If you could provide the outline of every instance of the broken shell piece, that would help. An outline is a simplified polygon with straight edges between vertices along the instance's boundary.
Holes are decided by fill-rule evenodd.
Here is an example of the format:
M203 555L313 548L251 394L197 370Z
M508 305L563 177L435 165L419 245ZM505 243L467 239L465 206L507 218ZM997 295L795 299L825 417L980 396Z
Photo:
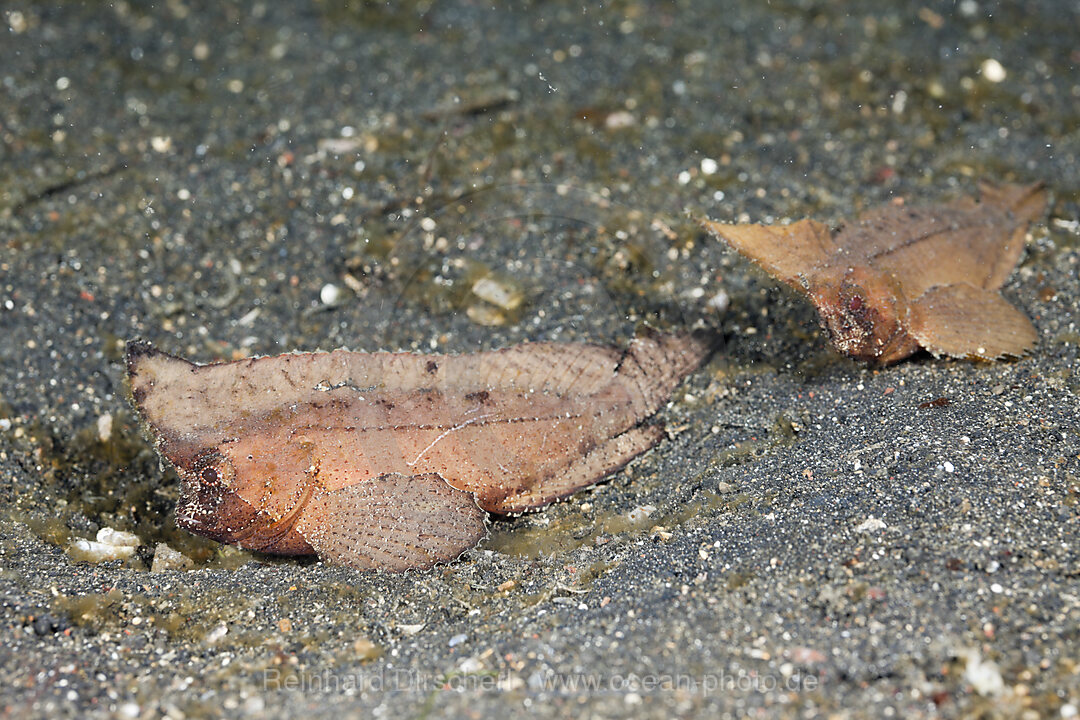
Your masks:
M656 507L652 505L642 505L633 509L628 513L627 518L633 523L637 523L643 521L652 515L656 511Z
M95 537L98 542L116 546L123 546L137 548L141 543L139 537L133 533L116 530L110 527L106 527L99 529Z
M471 288L474 295L507 311L512 311L520 307L524 299L524 292L510 281L502 280L489 275L477 280Z
M116 546L85 539L77 539L67 548L67 553L73 560L86 562L97 563L127 559L133 556L136 548L127 546Z
M478 325L489 327L499 327L507 324L507 317L502 311L497 308L485 303L470 304L466 309L466 315L470 320Z
M96 425L97 433L99 441L103 443L108 442L112 434L113 426L113 416L109 413L104 413L98 417Z
M99 530L95 540L77 539L68 547L67 553L73 560L96 563L127 559L133 556L140 543L138 536L130 533L106 527Z

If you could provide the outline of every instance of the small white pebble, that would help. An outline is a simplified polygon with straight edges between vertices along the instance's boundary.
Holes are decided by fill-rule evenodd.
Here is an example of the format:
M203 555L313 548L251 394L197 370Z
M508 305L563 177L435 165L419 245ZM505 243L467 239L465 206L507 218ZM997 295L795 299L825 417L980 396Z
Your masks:
M155 553L152 562L151 572L156 573L171 570L182 570L192 566L192 560L185 555L171 548L167 545L163 543L158 543L155 549Z
M609 130L615 130L628 128L636 124L636 118L630 112L623 110L610 113L605 119L605 127Z
M265 709L265 701L262 697L254 696L249 698L244 702L243 709L243 713L248 716L261 715Z
M645 505L632 509L627 516L630 521L636 523L641 521L647 518L655 512L656 507L652 505Z
M207 644L214 644L223 638L228 632L228 627L223 623L221 623L205 635L204 639Z
M437 225L436 221L430 217L426 217L420 220L419 224L422 230L426 232L432 232L436 229Z
M722 312L728 308L730 303L730 298L726 290L720 289L708 300L706 304L710 308L719 312Z
M954 465L948 461L943 462L943 467L946 473L954 473L955 469Z
M882 530L886 529L888 527L886 523L880 519L870 516L867 520L855 527L855 531L864 533Z
M20 34L26 31L29 26L29 22L23 12L17 11L12 11L8 13L8 21L10 29L16 34Z
M514 310L520 306L524 299L524 293L513 283L488 276L477 280L470 289L479 298L508 311Z
M1005 685L998 666L993 661L983 661L977 651L972 650L968 655L964 673L964 678L980 696L996 696L1004 692Z
M458 670L463 673L469 674L473 674L481 671L484 667L483 661L476 657L470 657L462 661L458 666Z
M107 442L111 436L113 423L113 419L111 413L105 413L98 417L97 424L97 431L99 440L103 443Z
M332 283L328 283L324 285L320 291L320 300L324 305L331 306L335 305L341 300L341 291L339 287Z
M256 307L251 310L235 321L237 325L245 327L251 326L260 314L260 308Z
M989 82L996 83L1000 83L1006 78L1007 74L1005 69L1000 62L992 58L987 58L981 65L980 69L982 74Z
M719 168L718 162L712 158L703 158L700 163L701 172L705 175L711 175L716 173Z
M691 179L691 175L689 171L684 170L679 173L677 177L678 183L681 185L687 185Z

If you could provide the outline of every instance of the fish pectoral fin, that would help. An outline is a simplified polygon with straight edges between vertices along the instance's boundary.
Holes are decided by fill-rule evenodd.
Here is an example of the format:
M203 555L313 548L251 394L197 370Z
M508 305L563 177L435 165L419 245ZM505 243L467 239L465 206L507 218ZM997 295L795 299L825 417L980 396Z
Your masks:
M399 571L428 568L438 563L452 561L487 537L486 513L478 507L474 493L454 489L437 473L410 475L388 473L336 490L315 492L297 524L297 529L323 561L364 570Z
M704 221L703 227L778 279L799 291L804 291L799 278L827 265L839 250L829 225L814 220L804 219L788 225L732 224Z
M908 333L922 346L936 355L989 360L1005 356L1020 357L1036 344L1038 338L1036 330L1026 315L1011 304L997 291L978 288L964 283L931 288L908 306L906 328Z

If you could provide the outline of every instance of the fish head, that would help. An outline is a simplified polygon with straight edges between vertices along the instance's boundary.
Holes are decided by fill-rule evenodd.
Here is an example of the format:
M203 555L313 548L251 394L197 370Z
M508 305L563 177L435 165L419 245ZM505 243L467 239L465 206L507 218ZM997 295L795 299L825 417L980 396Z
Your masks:
M251 506L244 502L235 491L236 471L230 458L215 449L208 448L194 455L188 462L175 453L168 457L176 469L180 480L180 495L176 508L176 520L178 527L223 543L233 543L250 534L254 525L259 522L258 515Z
M911 354L919 347L909 336L901 323L906 314L906 301L887 275L866 267L853 267L835 277L822 279L808 287L808 294L818 311L821 323L832 343L840 352L855 359L877 365L884 365Z

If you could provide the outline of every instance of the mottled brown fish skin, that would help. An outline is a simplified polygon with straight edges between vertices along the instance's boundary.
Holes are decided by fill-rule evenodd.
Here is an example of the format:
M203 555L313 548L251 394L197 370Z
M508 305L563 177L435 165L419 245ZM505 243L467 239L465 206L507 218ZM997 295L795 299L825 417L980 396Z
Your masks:
M646 424L679 382L708 356L710 341L688 335L666 335L650 331L633 340L625 350L596 345L536 343L490 352L456 356L401 353L301 353L201 366L160 352L143 343L129 343L127 361L133 403L145 421L161 455L175 466L182 482L177 524L220 541L278 554L318 554L325 559L362 568L408 569L451 560L485 536L484 511L507 514L539 508L598 481L653 445L663 435L660 426Z
M831 342L840 352L854 359L872 364L887 365L909 356L920 348L918 343L908 335L901 322L906 310L906 299L903 293L889 277L865 267L858 267L842 273L836 272L833 277L821 276L807 294L818 309L822 327L826 330Z
M892 364L924 348L937 355L986 360L1024 355L1037 341L1037 333L1027 318L997 293L1021 257L1027 226L1045 212L1046 194L1042 185L998 185L980 184L981 202L966 197L945 205L912 208L886 204L833 232L822 223L805 219L787 226L729 225L705 220L702 226L779 279L804 294L813 302L832 344L844 355L878 366Z

